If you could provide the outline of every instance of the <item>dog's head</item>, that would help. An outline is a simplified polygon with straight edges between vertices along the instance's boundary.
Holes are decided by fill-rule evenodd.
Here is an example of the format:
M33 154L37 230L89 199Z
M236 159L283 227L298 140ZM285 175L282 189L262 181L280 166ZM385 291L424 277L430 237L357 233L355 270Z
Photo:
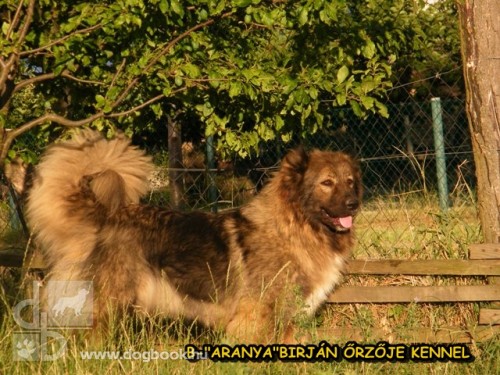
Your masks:
M301 147L289 152L283 160L281 170L283 177L283 187L287 192L287 198L294 202L295 209L302 210L301 214L305 217L314 225L323 226L333 232L342 233L349 232L353 224L353 219L359 209L362 196L362 190L361 175L358 163L345 153L314 150L308 153Z

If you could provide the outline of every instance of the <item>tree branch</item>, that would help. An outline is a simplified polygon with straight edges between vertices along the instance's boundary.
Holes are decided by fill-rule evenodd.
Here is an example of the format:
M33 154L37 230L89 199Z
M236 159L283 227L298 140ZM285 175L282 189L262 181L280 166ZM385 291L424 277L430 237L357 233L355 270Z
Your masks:
M121 112L111 114L104 116L107 118L115 118L124 116L130 114L139 110L155 102L160 100L166 96L164 94L160 94L137 106L128 110Z
M0 59L0 65L2 69L0 73L0 110L8 106L14 87L14 81L17 74L16 68L20 57L18 49L24 41L33 17L35 0L30 0L26 13L24 23L14 44L14 50L10 55L6 63L1 56ZM24 3L21 1L16 11L11 27L8 31L8 35L12 33L14 29L20 21L21 15L21 5Z
M25 124L18 128L9 131L7 136L6 141L10 138L13 140L15 138L37 126L47 122L54 122L60 125L68 127L76 127L85 125L100 118L104 117L104 112L100 111L100 112L81 120L71 120L59 115L51 113L46 114Z
M19 55L22 57L36 53L41 51L46 50L55 45L59 44L72 37L79 34L89 33L90 32L100 28L104 25L98 24L84 29L76 30L73 32L47 44L47 45L34 49L20 52Z
M11 130L6 130L5 135L4 141L2 145L2 149L0 155L0 159L1 161L5 160L8 151L11 145L15 138L41 124L48 122L54 122L67 127L77 127L85 125L91 122L103 117L104 113L101 111L82 120L70 120L62 116L55 114L50 113L46 114L23 125L18 128Z
M16 10L16 11L6 35L6 40L10 40L11 35L14 30L17 26L20 20L20 17L21 11L23 7L23 1L20 1Z
M130 114L148 106L153 103L158 101L166 97L164 94L160 94L137 106L128 110L121 112L105 115L106 118L112 118L121 117ZM185 87L172 91L169 95L173 95L186 90L188 89Z
M69 71L63 71L61 74L62 77L66 78L79 83L95 85L104 85L104 83L99 81L87 80L78 78L70 74Z
M12 143L17 137L38 126L48 122L52 122L67 127L78 127L86 125L101 118L116 118L125 116L144 108L153 103L165 98L165 94L160 94L130 109L125 111L107 114L102 111L100 111L89 117L79 120L71 120L59 115L52 113L48 113L26 123L15 129L5 131L5 135L0 154L0 161L3 161L6 157ZM182 88L171 92L175 94L186 90L186 88Z
M100 111L86 118L79 120L71 120L57 114L49 113L28 122L13 130L6 130L1 144L0 157L0 161L5 160L7 153L15 139L24 133L46 122L53 122L66 127L77 127L86 125L100 118L114 118L124 116L139 110L165 97L165 94L160 94L135 107L125 111L108 114ZM219 17L208 20L200 24L194 26L182 33L167 44L147 65L140 76L135 77L125 88L120 95L111 105L111 109L116 109L124 100L138 82L140 77L149 71L158 61L163 56L180 41L196 31L212 24L217 20L230 16L234 12L227 12ZM71 34L56 40L50 43L45 46L18 54L17 57L32 54L47 49L52 46L61 42L78 33L90 32L102 26L100 24L85 29L79 30ZM18 84L18 90L30 83L38 82L56 77L53 73L48 73L34 78L25 83L25 82ZM187 89L182 88L171 93L174 94ZM30 6L34 4L34 0L30 0ZM2 62L2 66L7 65ZM27 22L24 26L29 25ZM28 27L24 27L25 31Z
M29 85L44 81L53 79L57 77L57 75L53 73L49 73L45 74L39 75L22 81L17 84L14 89L14 93L19 91L23 88ZM80 79L71 75L69 71L65 70L59 75L62 77L81 83L97 85L104 85L103 82L88 80Z
M182 33L178 36L169 42L157 55L148 63L144 69L143 74L147 72L153 65L157 63L159 59L163 56L174 46L180 41L194 32L198 30L208 26L214 23L216 19L212 18L200 24L194 26ZM136 85L139 80L140 76L133 79L118 98L115 102L116 105L122 102L128 94L132 88ZM227 17L234 13L232 12L228 12L221 15L218 19L226 18Z
M15 54L11 54L5 63L0 57L0 64L1 68L0 75L0 98L2 98L6 95L8 95L7 90L6 86L8 81L13 81L9 76L16 64L18 56Z
M109 89L113 88L118 77L121 73L126 63L126 59L124 57L122 60L122 63L119 65L117 70L111 82Z
M23 25L18 38L15 45L16 45L16 50L24 41L26 36L33 18L35 0L30 0L27 11L24 25Z

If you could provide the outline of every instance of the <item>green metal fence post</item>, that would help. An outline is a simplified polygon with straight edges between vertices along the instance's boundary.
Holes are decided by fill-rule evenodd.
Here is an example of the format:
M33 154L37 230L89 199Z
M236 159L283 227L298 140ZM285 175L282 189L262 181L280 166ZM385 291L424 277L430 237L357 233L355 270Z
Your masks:
M215 168L215 158L213 140L213 136L208 136L206 139L207 168L208 184L209 184L208 189L208 201L210 208L211 212L217 212L217 188L215 182L214 170Z
M448 190L448 186L446 170L446 162L444 142L443 128L442 109L440 97L431 98L431 105L433 129L435 151L436 157L437 180L438 184L439 204L442 211L446 211L449 207Z

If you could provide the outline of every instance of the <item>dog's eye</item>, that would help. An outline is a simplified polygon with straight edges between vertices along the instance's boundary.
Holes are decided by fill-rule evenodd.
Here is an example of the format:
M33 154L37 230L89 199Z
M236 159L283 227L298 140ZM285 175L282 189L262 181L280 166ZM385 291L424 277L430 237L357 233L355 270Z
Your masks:
M323 181L320 183L324 186L328 186L329 187L333 186L333 181L329 179Z
M350 177L347 179L347 181L348 185L352 187L354 184L354 179Z

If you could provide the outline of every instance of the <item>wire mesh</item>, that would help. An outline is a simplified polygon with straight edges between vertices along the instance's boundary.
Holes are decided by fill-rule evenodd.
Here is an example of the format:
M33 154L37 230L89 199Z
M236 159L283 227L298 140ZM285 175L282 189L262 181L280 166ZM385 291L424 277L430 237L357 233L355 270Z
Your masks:
M241 206L255 196L278 166L286 151L301 142L307 148L346 151L359 159L363 174L364 194L364 207L357 219L358 245L354 256L375 258L386 257L412 257L429 256L466 257L468 244L479 240L480 229L476 211L474 165L463 95L456 90L457 83L449 84L449 90L443 90L443 74L430 77L423 89L420 81L417 91L414 85L403 84L387 95L388 118L373 114L361 119L348 108L333 109L329 121L322 130L288 144L277 141L262 143L258 157L215 162L215 168L208 168L206 158L206 142L183 142L181 168L168 168L168 151L156 148L154 152L157 168L151 179L151 193L143 200L147 203L183 209L222 210ZM446 93L441 99L448 193L451 206L445 213L438 205L436 163L431 102L436 93ZM1 200L3 216L0 224L2 232L20 228L14 203L4 181ZM36 152L38 145L33 144L32 152ZM172 201L175 196L182 198L178 202ZM424 246L433 250L421 252Z
M398 94L398 100L386 103L389 114L388 118L372 114L361 120L348 108L332 109L331 121L323 129L298 141L287 144L278 141L262 143L260 155L250 160L234 159L230 162L219 163L217 168L207 169L204 144L189 147L189 152L183 152L183 164L185 168L179 169L185 199L182 203L169 201L169 187L165 186L150 196L150 202L158 204L169 204L185 209L224 210L242 205L255 195L278 168L280 160L289 149L302 142L308 149L343 150L358 158L363 172L364 194L364 208L357 219L357 231L358 243L355 256L372 258L438 256L463 258L467 256L467 244L479 240L480 229L476 211L474 164L463 95L457 95L456 84L450 85L448 90L443 90L443 74L430 77L424 93L421 86L417 96L414 86L406 85L400 89L407 95ZM443 212L438 203L435 141L433 135L433 118L431 108L431 99L436 92L449 93L440 99L442 111L447 184L449 188L447 195L451 207ZM209 191L214 185L217 192L215 198L210 198ZM162 172L169 174L165 167ZM431 250L423 252L424 247ZM439 85L437 91L434 82Z

